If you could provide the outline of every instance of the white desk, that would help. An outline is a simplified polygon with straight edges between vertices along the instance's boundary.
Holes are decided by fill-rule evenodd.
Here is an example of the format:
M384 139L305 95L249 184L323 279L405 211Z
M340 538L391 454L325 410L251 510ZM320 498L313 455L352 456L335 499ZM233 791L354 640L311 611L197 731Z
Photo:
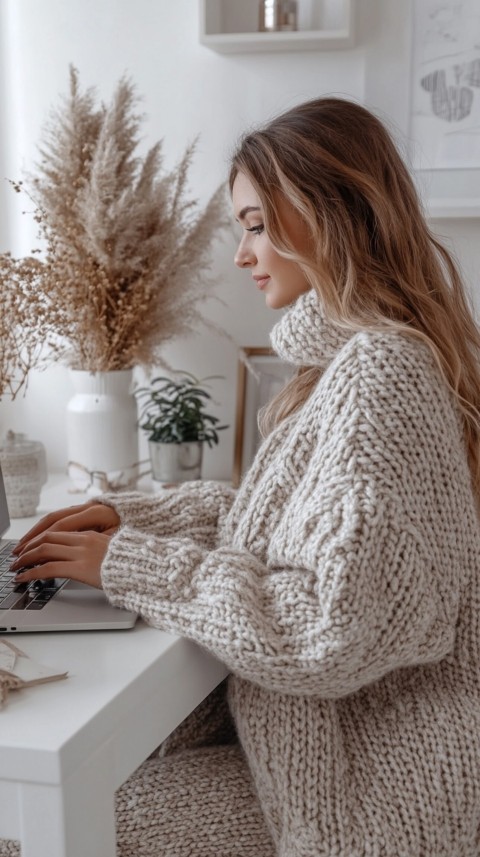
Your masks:
M0 837L22 840L22 857L115 857L114 792L150 753L227 674L225 667L193 643L148 627L142 621L132 630L110 632L78 632L47 634L16 634L11 638L22 650L50 666L69 673L67 680L10 693L6 708L0 711ZM58 484L46 486L38 513L44 514L61 494ZM33 518L14 521L9 534L16 538L31 525ZM69 503L82 502L83 498L70 495Z

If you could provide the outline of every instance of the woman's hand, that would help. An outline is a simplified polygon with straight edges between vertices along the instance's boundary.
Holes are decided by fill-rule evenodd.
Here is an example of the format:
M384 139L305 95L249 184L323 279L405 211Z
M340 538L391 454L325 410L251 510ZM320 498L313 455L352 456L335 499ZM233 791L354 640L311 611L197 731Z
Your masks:
M84 504L61 509L45 516L20 539L13 550L14 555L19 556L27 544L44 532L71 533L86 531L94 531L108 535L112 535L117 530L120 523L120 518L112 507L93 500Z
M16 558L10 569L18 573L14 582L21 583L37 579L70 578L101 589L100 569L107 550L110 539L120 525L120 518L112 507L93 500L84 504L65 508L49 514L43 518L16 544L13 553Z
M67 578L76 580L101 589L101 566L108 549L111 535L94 531L70 532L55 531L51 528L28 540L17 553L18 557L10 568L18 573L14 583L22 583L38 579Z

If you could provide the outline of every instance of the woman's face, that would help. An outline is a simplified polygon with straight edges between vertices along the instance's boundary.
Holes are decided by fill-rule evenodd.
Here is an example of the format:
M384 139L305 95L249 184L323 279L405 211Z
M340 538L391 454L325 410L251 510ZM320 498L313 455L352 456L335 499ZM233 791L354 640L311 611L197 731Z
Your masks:
M305 276L297 263L282 256L274 249L264 228L262 207L258 196L251 182L244 173L238 172L234 182L232 192L234 215L244 230L234 259L236 266L249 269L258 289L264 292L267 306L273 309L280 309L292 303L299 296L311 288ZM307 231L305 225L294 210L286 203L281 203L280 213L283 224L295 248L300 250L307 245Z

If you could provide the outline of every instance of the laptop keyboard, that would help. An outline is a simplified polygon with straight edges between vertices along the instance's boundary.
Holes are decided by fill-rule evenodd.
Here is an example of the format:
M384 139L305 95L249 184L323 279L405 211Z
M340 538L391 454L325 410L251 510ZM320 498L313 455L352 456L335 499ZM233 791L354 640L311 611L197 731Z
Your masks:
M16 543L15 541L1 540L0 545L0 610L10 609L19 610L23 609L34 610L41 610L50 600L65 584L66 580L57 581L53 579L44 581L39 580L16 584L14 581L15 573L9 569L15 558L12 551Z

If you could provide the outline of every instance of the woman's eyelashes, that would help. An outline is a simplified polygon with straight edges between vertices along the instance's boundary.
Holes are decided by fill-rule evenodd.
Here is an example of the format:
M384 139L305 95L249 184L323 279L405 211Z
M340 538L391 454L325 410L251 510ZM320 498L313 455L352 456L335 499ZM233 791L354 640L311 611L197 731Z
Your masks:
M264 226L265 225L261 224L246 229L246 231L254 234L259 235L264 231Z

